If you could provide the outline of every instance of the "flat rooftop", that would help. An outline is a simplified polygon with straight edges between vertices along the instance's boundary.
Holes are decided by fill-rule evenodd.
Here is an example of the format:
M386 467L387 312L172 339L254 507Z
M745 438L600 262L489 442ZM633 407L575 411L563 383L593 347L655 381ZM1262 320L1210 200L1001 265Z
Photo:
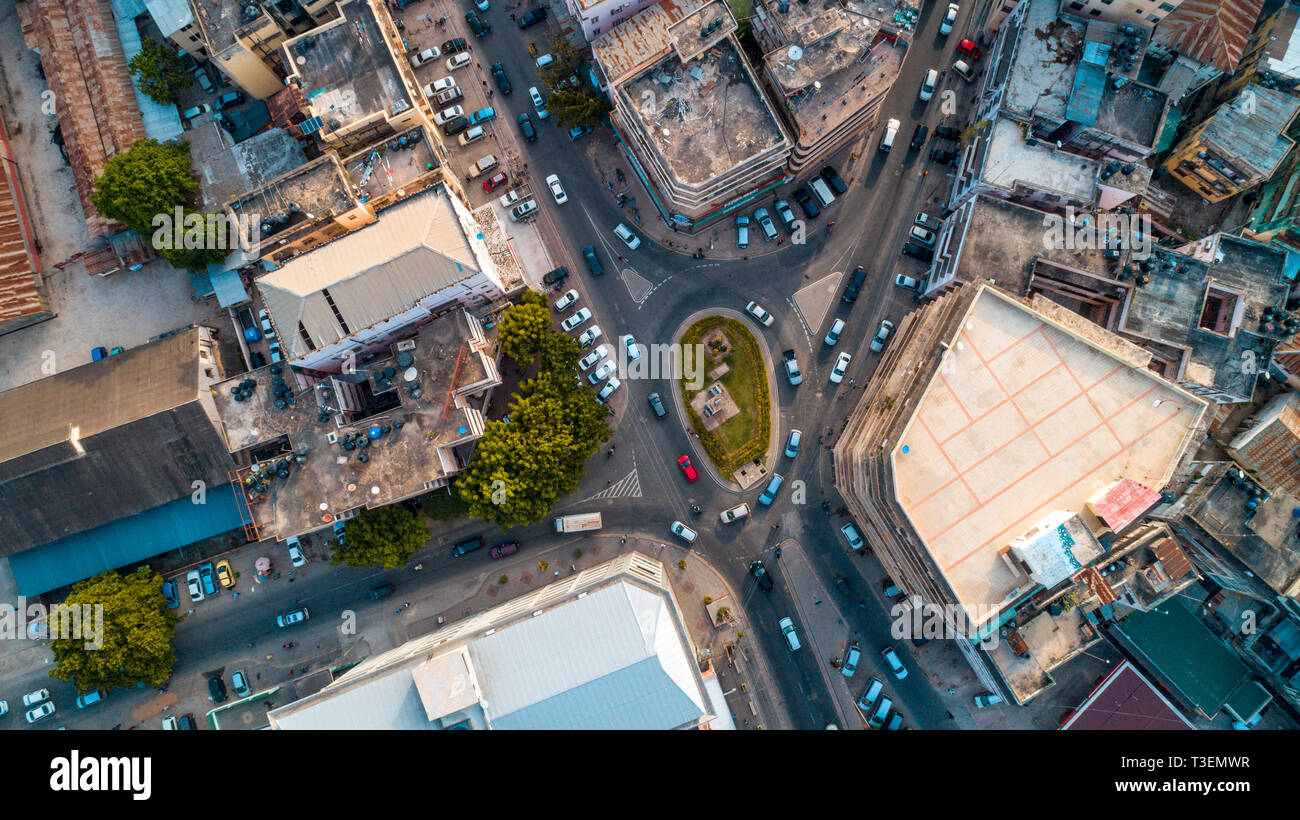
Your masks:
M1094 128L1143 146L1154 147L1164 122L1162 115L1167 99L1167 94L1131 82L1115 90L1113 82L1107 82L1103 91Z
M237 213L256 214L270 216L280 213L290 214L291 221L300 221L345 213L356 206L334 155L326 154L289 172L241 199L237 204ZM269 238L270 234L264 234L263 238Z
M1088 624L1081 607L1074 607L1058 616L1042 612L1015 631L1016 637L1024 642L1028 657L1020 657L1008 640L998 640L988 654L997 666L1020 703L1026 703L1054 684L1051 670L1079 654L1089 646L1102 640L1101 634Z
M280 128L271 128L238 143L233 143L228 133L209 118L202 118L202 123L185 134L191 146L191 164L200 182L200 192L207 212L218 212L244 194L300 167L307 160L302 144Z
M1099 167L1096 161L1057 150L1039 141L1032 146L1025 143L1022 125L1003 117L998 117L989 136L990 146L982 177L986 182L1009 191L1015 190L1018 182L1033 188L1055 191L1088 202L1093 199Z
M593 53L612 85L617 84L649 63L658 61L674 49L677 41L671 31L673 26L704 7L709 0L662 0L621 23L591 42Z
M1188 512L1188 516L1220 543L1272 589L1283 595L1295 595L1300 592L1300 539L1297 534L1292 511L1300 505L1292 496L1275 492L1257 507L1255 515L1248 518L1246 504L1251 498L1245 489L1232 485L1225 470L1211 490Z
M637 115L675 176L685 184L702 184L738 166L785 139L782 131L731 40L724 40L706 54L685 64L674 54L619 88L627 110Z
M1045 240L1044 212L987 196L977 196L969 203L969 218L962 228L963 234L957 276L971 282L992 278L1003 288L1012 292L1023 293L1028 284L1031 261L1043 259L1103 278L1109 275L1103 251L1057 248Z
M462 311L449 312L420 327L412 355L422 395L413 399L400 385L385 394L374 389L370 379L385 366L393 366L399 381L404 371L391 355L356 368L363 382L356 386L356 395L371 401L386 395L390 409L349 422L335 412L323 423L317 385L306 386L286 367L280 373L293 393L294 405L278 409L271 365L235 377L213 387L220 425L231 452L256 448L308 454L303 464L291 464L289 478L275 479L264 500L251 504L252 513L262 531L280 539L327 526L326 513L335 518L350 510L393 503L422 491L427 482L439 481L462 466L445 462L439 451L474 441L482 432L482 420L477 410L447 402L454 393L497 378L494 365L479 352L486 343L475 343L470 317ZM340 441L348 432L365 436L370 427L401 424L363 448L348 450L327 438L333 433ZM257 383L250 399L236 402L231 389L248 379ZM337 379L320 382L332 390L347 390L353 383ZM286 455L266 459L271 465Z
M891 456L898 501L959 600L975 615L974 606L994 607L1029 587L1028 576L1013 573L999 553L1006 545L1055 510L1084 512L1088 500L1120 479L1131 478L1151 488L1162 488L1206 407L1204 402L1060 326L990 287L981 287L949 348L952 360L930 381Z
M369 146L343 159L342 164L348 183L355 187L362 199L373 199L402 188L436 169L440 164L433 149L432 138L421 128L416 128L392 138L381 146Z
M1058 16L1055 0L1027 0L1030 6L1022 23L1013 64L1009 72L1003 104L1008 109L1023 116L1041 115L1051 119L1065 118L1066 105L1073 89L1075 74L1083 55L1085 25L1083 21L1067 16Z
M202 29L205 33L214 55L224 50L235 42L235 31L252 20L244 16L242 4L237 0L193 0L192 7L197 13Z
M378 114L393 117L412 107L412 102L379 24L371 8L361 0L350 0L340 5L342 17L284 43L290 68L301 81L301 94L313 116L322 117L331 131Z

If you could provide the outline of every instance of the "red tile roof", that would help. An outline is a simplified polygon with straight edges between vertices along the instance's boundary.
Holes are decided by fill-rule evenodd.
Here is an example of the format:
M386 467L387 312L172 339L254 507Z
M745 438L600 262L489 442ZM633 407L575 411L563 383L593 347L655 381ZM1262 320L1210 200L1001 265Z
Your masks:
M1061 730L1182 730L1195 728L1157 689L1128 662L1124 661L1094 690L1084 702L1061 726Z
M12 172L13 154L3 121L0 119L0 147L5 161L0 161L0 335L53 317L44 290L39 259L18 176Z
M1211 63L1226 73L1234 71L1242 56L1246 43L1258 20L1264 0L1185 0L1182 4L1157 25L1153 40L1202 63Z
M1159 493L1132 479L1125 478L1111 487L1097 500L1090 502L1091 509L1113 532L1119 533L1159 500Z

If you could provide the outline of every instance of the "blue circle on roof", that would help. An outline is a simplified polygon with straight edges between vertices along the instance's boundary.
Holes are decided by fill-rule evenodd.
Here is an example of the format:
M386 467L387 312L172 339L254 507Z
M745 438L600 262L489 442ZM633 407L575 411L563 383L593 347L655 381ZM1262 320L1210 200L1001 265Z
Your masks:
M382 432L380 426L373 426L368 429L368 435L370 439L377 439L381 436Z
M907 445L903 445L901 450L903 454L907 454L909 451L909 446Z
M458 427L458 434L465 435L468 431L467 427L462 425Z

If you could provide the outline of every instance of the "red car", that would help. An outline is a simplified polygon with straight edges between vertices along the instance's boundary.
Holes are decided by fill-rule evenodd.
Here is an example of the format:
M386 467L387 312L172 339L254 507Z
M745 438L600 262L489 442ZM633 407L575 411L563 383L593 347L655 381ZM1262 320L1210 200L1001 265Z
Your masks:
M514 541L510 541L499 544L493 547L490 551L491 558L498 559L518 552L519 548L518 542Z
M506 172L498 172L483 183L483 189L487 192L491 192L507 182L508 178Z
M679 465L689 482L695 482L698 478L698 473L687 455L682 455L678 460Z
M957 46L957 51L962 54L969 57L974 61L978 61L983 56L983 50L972 41L968 39L962 39Z

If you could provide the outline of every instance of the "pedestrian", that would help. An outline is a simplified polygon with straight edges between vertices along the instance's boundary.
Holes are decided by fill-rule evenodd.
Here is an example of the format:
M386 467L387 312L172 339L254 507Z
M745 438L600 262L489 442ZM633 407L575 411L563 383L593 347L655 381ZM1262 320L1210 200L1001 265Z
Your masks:
M850 385L854 385L855 383L855 379L851 378L850 381Z
M820 605L822 602L820 598L814 597L814 605Z
M194 614L194 609L192 608L190 609L189 609L187 614Z
M612 486L612 480L607 480L607 487L608 487Z
M841 619L837 619L837 623L840 625L844 625L844 621Z
M404 607L402 608L409 608L410 604L409 602L404 602L402 606Z
M487 93L487 96L490 100L493 96L493 92L490 88Z
M512 21L516 21L516 14L512 11L509 16Z
M861 600L859 602L859 607L865 609L865 602Z
M955 695L955 690L951 688L948 690L948 694L951 695Z
M265 658L269 661L273 659L273 655L272 654L268 654Z

